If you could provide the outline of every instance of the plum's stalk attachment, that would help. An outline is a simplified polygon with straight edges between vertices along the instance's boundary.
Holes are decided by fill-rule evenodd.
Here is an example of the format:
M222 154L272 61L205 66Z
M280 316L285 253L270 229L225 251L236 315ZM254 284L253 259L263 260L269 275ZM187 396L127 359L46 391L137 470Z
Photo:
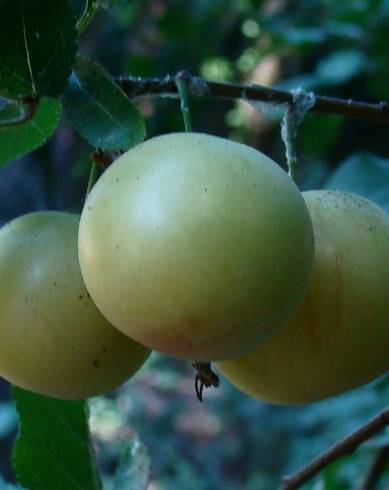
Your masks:
M296 178L297 152L295 146L295 141L297 134L297 128L302 121L307 111L308 111L315 105L316 101L315 95L311 92L305 92L303 89L299 88L293 91L292 89L293 102L289 103L282 122L281 129L281 135L284 142L289 175L295 182Z
M98 175L98 164L94 158L93 159L93 156L91 157L92 161L91 167L89 175L87 187L86 196L87 197L92 189L97 179ZM94 152L94 154L98 152Z
M185 130L187 132L191 132L192 130L191 117L190 113L188 95L187 84L190 79L190 75L186 72L182 71L176 75L175 81L179 95L181 103L181 110L183 115Z
M107 152L100 149L96 149L90 156L92 163L89 176L87 188L86 196L88 196L94 185L98 177L98 166L102 167L104 170L113 163L113 161L126 151L121 149L110 152Z
M195 377L195 389L198 400L201 402L203 401L203 395L202 397L204 387L208 388L212 386L218 388L220 384L219 378L216 374L212 369L210 363L198 362L193 362L192 366L196 369L197 373Z

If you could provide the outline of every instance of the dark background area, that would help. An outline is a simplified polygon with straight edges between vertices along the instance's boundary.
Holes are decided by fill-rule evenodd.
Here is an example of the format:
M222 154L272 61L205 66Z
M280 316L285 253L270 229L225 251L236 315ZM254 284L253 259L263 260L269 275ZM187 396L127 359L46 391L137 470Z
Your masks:
M134 0L130 5L107 11L101 10L81 38L80 50L96 59L113 75L164 76L184 69L210 80L261 84L288 89L302 88L322 94L374 102L389 99L389 2L385 0L296 0ZM374 414L388 402L389 384L384 379L348 394L304 407L278 407L262 403L240 393L224 380L220 389L205 392L205 402L200 405L195 396L193 370L188 363L154 354L138 375L110 396L93 399L91 425L100 467L105 476L106 488L110 489L110 477L117 466L123 449L138 438L147 450L151 463L151 480L148 490L209 490L220 489L271 490L276 488L281 475L294 470ZM297 140L299 160L299 185L303 189L337 186L362 193L389 210L389 181L388 126L329 115L307 115L300 127ZM10 164L0 172L0 223L27 212L40 209L81 210L90 166L89 155L92 150L63 119L59 129L44 147ZM280 122L283 108L242 101L227 101L200 97L190 99L194 130L227 137L255 146L285 167L285 150L280 134ZM389 442L387 431L352 455L330 467L316 482L306 485L307 489L354 489L371 461L377 446ZM183 123L178 100L173 98L142 98L136 102L146 118L148 137L163 133L183 130ZM10 463L12 442L17 430L17 419L7 383L0 382L0 490L7 487L1 480L14 481ZM389 485L389 468L379 488L383 490ZM74 8L81 14L84 2L74 1Z

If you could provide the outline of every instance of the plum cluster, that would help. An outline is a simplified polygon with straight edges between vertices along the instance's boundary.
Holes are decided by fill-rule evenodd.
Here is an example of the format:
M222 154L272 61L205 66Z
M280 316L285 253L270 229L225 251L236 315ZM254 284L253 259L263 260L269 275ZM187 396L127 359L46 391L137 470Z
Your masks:
M81 217L65 213L37 212L16 219L0 229L0 346L0 374L16 384L34 391L62 398L82 398L109 391L136 372L153 349L168 355L200 362L215 362L222 373L243 392L273 403L295 404L315 401L361 385L384 373L389 367L388 349L389 287L389 216L374 204L351 193L327 191L300 192L288 175L273 161L253 148L217 137L195 133L173 133L148 140L119 157L101 176L86 201Z

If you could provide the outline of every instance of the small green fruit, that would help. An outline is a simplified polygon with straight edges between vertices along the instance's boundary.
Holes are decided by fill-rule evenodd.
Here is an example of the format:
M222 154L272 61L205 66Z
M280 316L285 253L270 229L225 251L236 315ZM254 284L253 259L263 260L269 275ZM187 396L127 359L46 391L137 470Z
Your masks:
M148 350L134 342L114 328L100 313L90 298L82 280L77 253L77 235L79 219L77 215L55 212L36 212L15 219L0 229L0 375L20 387L49 396L68 399L80 399L104 393L115 388L138 370L149 354Z

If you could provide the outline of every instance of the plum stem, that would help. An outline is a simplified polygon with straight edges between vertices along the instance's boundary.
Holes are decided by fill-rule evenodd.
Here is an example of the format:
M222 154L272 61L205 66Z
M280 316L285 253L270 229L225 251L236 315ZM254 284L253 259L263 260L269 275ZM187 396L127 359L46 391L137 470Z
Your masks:
M96 161L92 160L92 162L89 176L88 181L87 187L86 196L88 196L92 189L97 179L98 175L98 164Z
M188 96L187 83L189 79L189 75L183 71L177 74L175 81L179 95L181 103L181 110L183 115L185 130L187 132L191 132L192 130L191 117L190 113Z

